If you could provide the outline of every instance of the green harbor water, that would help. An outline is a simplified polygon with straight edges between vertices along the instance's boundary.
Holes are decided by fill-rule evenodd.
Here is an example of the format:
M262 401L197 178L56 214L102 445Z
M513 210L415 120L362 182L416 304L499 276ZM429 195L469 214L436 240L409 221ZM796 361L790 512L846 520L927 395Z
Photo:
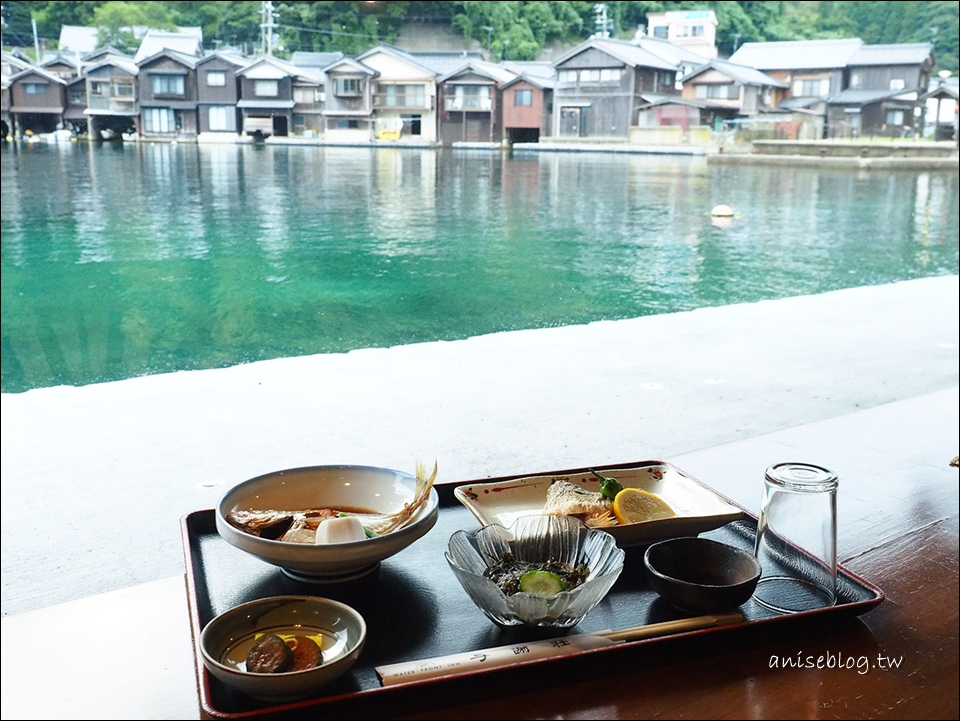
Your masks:
M504 154L498 151L326 147L69 144L2 146L2 392L19 392L56 385L81 385L173 371L214 368L279 357L345 351L673 312L958 273L958 173L954 171L875 171L794 167L711 165L702 157L566 152ZM710 219L717 204L729 204L737 213L726 228Z

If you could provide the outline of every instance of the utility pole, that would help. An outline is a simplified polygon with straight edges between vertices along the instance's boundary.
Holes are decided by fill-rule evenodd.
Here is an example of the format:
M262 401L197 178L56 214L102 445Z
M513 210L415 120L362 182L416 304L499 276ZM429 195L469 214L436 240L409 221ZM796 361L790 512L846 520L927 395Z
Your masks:
M40 53L40 46L38 36L37 24L35 19L31 17L32 26L35 49L36 60L34 61L38 64L42 63L42 59Z
M597 3L592 7L597 14L596 25L599 31L595 34L601 37L610 37L610 32L609 31L611 22L608 17L608 6L604 3Z
M273 29L277 27L276 20L277 14L270 0L266 0L262 2L261 17L261 30L263 38L263 44L264 54L271 57L273 53Z

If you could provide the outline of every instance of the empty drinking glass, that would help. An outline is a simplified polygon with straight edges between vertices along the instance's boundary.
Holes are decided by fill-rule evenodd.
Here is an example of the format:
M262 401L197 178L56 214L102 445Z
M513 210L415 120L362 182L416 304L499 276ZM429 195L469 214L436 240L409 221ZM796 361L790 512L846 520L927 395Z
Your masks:
M754 552L762 566L762 574L753 599L771 610L790 613L832 606L837 600L836 506L837 475L826 469L815 465L799 463L780 463L771 466L766 470Z

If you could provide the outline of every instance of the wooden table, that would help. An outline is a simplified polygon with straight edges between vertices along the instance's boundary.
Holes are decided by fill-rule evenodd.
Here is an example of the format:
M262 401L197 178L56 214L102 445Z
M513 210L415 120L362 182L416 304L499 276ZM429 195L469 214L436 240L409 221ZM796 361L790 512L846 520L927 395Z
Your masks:
M844 567L883 589L887 600L862 617L815 625L799 624L784 633L714 634L715 638L628 650L606 658L596 669L577 664L542 664L518 687L508 682L437 685L396 705L365 709L366 715L409 719L578 718L958 718L958 470L948 464L958 451L958 388L668 459L664 458L756 513L763 470L773 462L808 461L829 467L840 475L838 547ZM2 716L6 718L196 718L200 715L183 577L175 577L2 619ZM799 657L814 668L771 668L771 658ZM852 659L860 667L836 668Z

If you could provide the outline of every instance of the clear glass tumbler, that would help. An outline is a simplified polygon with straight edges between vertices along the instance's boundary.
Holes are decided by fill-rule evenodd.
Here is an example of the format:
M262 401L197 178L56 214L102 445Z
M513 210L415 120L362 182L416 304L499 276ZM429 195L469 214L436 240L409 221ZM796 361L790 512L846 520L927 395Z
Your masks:
M754 552L763 568L753 599L761 605L780 612L791 613L832 606L837 602L836 506L837 476L827 469L814 465L799 463L778 463L766 469Z

